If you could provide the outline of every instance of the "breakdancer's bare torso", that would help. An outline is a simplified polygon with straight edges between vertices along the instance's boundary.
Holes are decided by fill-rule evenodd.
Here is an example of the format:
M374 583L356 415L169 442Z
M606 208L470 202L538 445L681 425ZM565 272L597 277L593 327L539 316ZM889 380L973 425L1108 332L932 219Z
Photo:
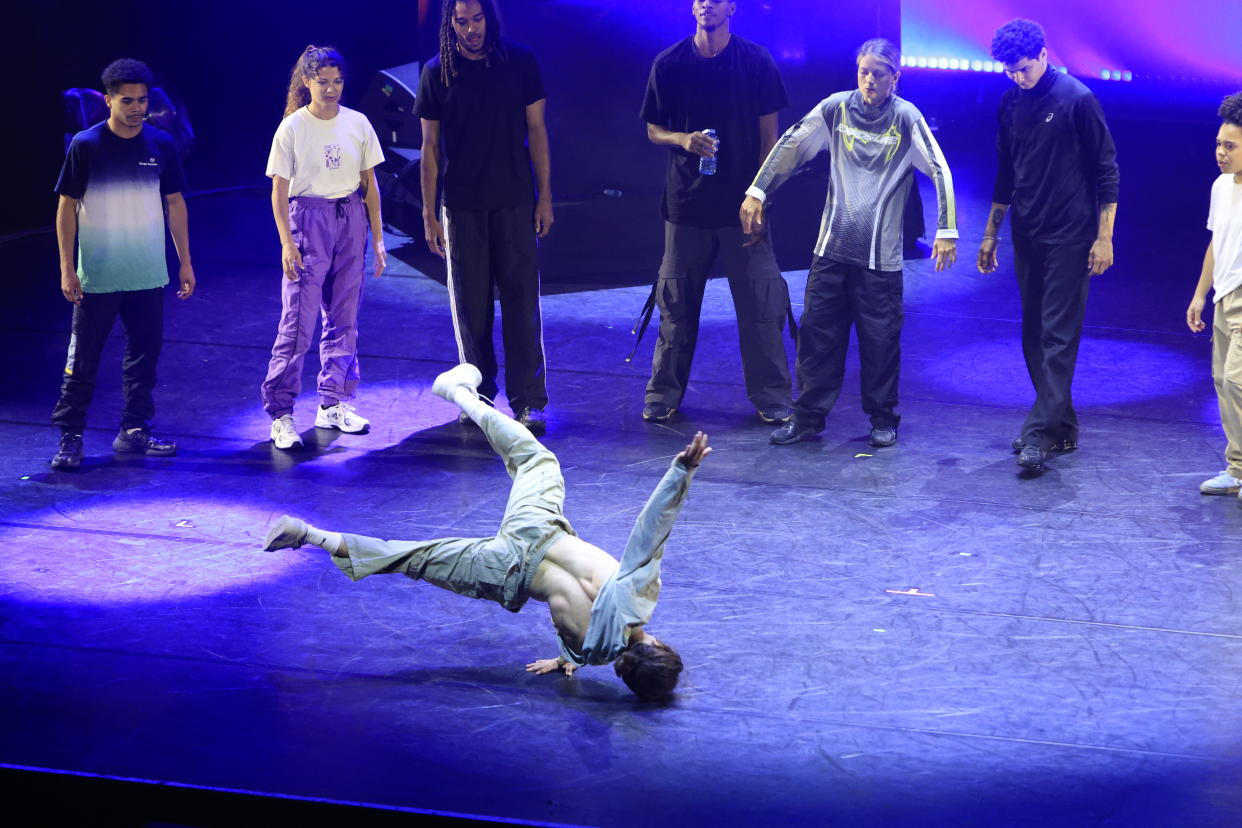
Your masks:
M580 651L589 625L593 605L602 587L619 569L619 561L603 550L575 536L564 535L552 544L531 581L530 597L548 604L553 624L564 642L576 651ZM700 432L678 456L677 460L690 469L696 466L711 452L706 436ZM527 665L529 671L542 673L560 668L570 675L575 668L573 664L558 658L538 660ZM631 632L631 641L647 641L658 644L658 639L640 627Z

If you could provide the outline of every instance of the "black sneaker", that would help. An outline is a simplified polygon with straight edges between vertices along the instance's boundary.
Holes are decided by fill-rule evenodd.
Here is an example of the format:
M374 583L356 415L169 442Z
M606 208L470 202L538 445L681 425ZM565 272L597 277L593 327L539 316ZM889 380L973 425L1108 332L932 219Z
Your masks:
M1033 472L1041 472L1045 469L1046 454L1043 449L1038 446L1024 444L1021 449L1018 455L1017 460L1017 464Z
M523 425L535 435L543 435L546 431L546 418L544 412L540 409L529 407L522 408L516 418L517 422Z
M786 445L798 442L819 433L823 428L812 428L798 424L797 419L793 419L771 433L769 440L772 445Z
M757 413L761 421L766 424L773 425L782 425L789 422L792 418L793 414L789 407L782 405L773 405L758 409Z
M121 428L112 445L114 451L125 453L139 453L151 456L171 456L176 454L178 448L174 442L158 438L151 434L146 428L131 431Z
M645 404L642 414L643 421L658 423L664 423L670 421L676 413L677 409L658 402L654 402Z
M1068 453L1078 450L1078 445L1077 440L1072 438L1062 438L1053 442L1049 450L1050 452L1061 453ZM1020 453L1025 444L1020 437L1013 439L1011 444L1014 454Z
M51 467L56 470L73 470L79 468L83 457L83 440L81 434L73 433L63 433L60 439L58 450L51 462Z
M889 447L895 444L898 438L896 426L876 426L871 429L869 437L869 445L873 447Z

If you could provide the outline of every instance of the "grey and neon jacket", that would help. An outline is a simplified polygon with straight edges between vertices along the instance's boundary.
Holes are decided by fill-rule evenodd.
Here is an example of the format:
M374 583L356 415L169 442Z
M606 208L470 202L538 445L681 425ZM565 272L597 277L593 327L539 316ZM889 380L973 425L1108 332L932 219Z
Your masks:
M891 271L902 270L903 212L915 167L929 176L935 185L938 207L936 238L958 238L951 171L934 137L916 106L893 94L878 108L866 104L858 90L832 94L783 134L767 158L747 193L763 200L807 162L826 149L831 153L831 181L814 253L819 256L876 270Z

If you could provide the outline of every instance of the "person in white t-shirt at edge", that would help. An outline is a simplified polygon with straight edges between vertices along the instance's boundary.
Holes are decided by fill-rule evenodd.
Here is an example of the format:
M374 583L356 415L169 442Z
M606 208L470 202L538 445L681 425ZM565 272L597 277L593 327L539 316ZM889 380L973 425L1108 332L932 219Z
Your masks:
M1208 226L1212 234L1199 280L1186 314L1187 326L1195 333L1206 328L1202 315L1208 289L1213 288L1214 309L1212 332L1212 373L1217 394L1222 424L1227 438L1226 456L1227 468L1200 485L1200 492L1209 495L1237 494L1242 500L1242 91L1225 98L1218 112L1223 121L1216 137L1216 161L1222 173L1212 185Z
M354 397L359 378L357 351L357 316L363 290L368 223L374 252L374 276L379 278L386 265L378 189L373 168L384 161L376 133L365 116L340 104L346 76L345 60L335 47L310 45L293 67L284 117L275 134L266 172L273 182L272 205L282 248L282 312L267 375L260 390L264 408L272 418L271 439L277 448L289 449L303 444L293 419L294 402L300 390L302 366L318 316L323 313L318 382L319 403L314 426L350 433L366 432L370 424L347 403Z

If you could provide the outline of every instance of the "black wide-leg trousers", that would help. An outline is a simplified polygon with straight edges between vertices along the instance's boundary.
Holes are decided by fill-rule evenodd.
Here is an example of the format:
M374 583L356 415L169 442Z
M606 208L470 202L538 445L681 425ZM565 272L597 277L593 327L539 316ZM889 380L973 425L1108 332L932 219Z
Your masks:
M1090 281L1088 262L1091 243L1063 244L1045 244L1014 234L1015 264L1022 306L1022 348L1027 369L1037 397L1023 425L1020 438L1022 442L1048 450L1054 442L1065 439L1077 442L1078 420L1074 410L1071 390L1080 342Z
M799 326L796 375L801 392L794 407L797 424L820 430L842 390L851 325L856 330L859 346L861 404L873 427L897 427L901 419L897 414L901 332L904 318L902 272L873 270L816 255L809 270L802 318Z

